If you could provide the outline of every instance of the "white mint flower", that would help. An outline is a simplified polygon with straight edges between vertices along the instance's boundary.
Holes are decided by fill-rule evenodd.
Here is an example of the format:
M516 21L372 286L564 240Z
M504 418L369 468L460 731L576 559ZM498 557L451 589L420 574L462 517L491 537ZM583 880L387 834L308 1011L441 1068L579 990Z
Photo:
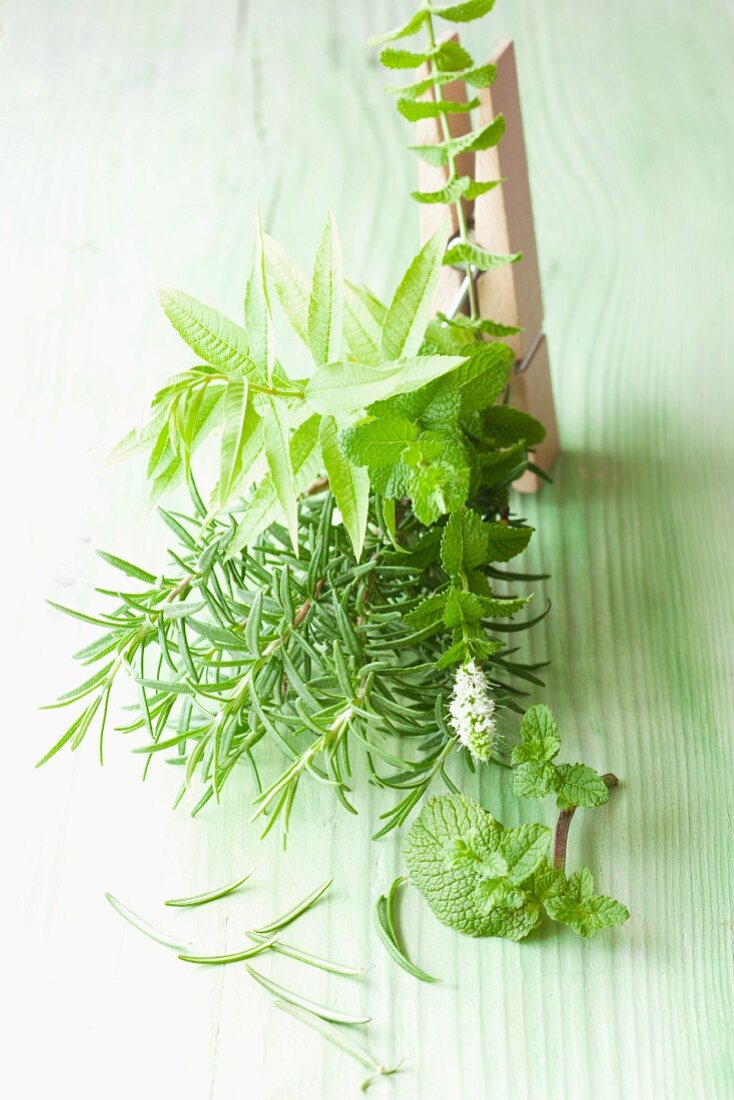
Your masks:
M471 753L475 759L484 762L488 762L493 747L496 731L494 716L495 704L486 675L473 659L457 669L449 708L451 724L460 741Z

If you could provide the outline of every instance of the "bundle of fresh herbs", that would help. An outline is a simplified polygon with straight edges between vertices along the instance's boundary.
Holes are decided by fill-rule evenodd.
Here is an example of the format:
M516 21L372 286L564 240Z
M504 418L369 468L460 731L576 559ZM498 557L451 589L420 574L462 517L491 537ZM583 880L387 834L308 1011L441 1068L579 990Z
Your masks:
M67 744L74 750L95 729L101 752L113 686L120 678L135 686L137 706L124 732L143 731L146 768L160 753L182 767L181 800L190 791L195 815L232 777L248 769L255 784L254 815L287 833L301 782L320 782L352 813L364 778L387 791L377 838L402 825L438 781L452 792L429 802L409 831L404 850L411 877L440 919L466 933L523 938L545 912L585 936L628 917L624 906L596 894L587 869L565 877L565 837L574 807L602 804L611 782L583 765L555 765L558 735L548 709L532 708L522 721L522 742L512 750L511 712L523 715L523 685L541 685L538 666L522 662L510 640L542 619L548 610L518 620L531 596L506 589L535 579L503 567L524 550L534 532L511 512L510 486L532 463L532 450L545 435L541 424L507 403L513 355L500 338L514 332L478 315L472 275L520 258L486 253L472 244L462 204L501 181L476 182L457 173L458 154L488 148L503 136L504 119L452 140L446 113L476 106L442 99L442 86L458 77L473 88L491 84L495 67L475 65L463 46L437 41L433 20L464 23L489 12L494 0L470 0L445 7L424 2L407 24L380 38L382 63L393 70L427 66L427 78L396 88L398 110L409 120L437 116L444 127L443 141L415 149L429 163L448 166L448 182L438 193L415 192L418 203L454 204L460 233L450 243L443 227L419 250L387 303L344 277L337 226L329 215L308 277L256 223L251 271L245 289L242 325L185 294L165 288L159 295L163 310L196 361L155 393L147 421L118 444L116 457L147 451L152 502L176 488L188 488L189 511L158 510L177 542L164 574L102 554L127 580L100 591L107 608L94 616L68 611L98 629L97 638L76 655L92 674L54 705L80 709L42 763ZM507 830L461 793L446 769L451 756L471 770L496 763L515 768L514 791L525 798L555 793L561 810L553 865L547 859L550 831L540 824ZM470 275L469 314L430 316L430 300L443 264L462 264ZM280 308L304 345L294 362L277 358L272 309ZM217 483L202 493L197 451L218 448ZM382 906L382 931L399 956L388 906ZM414 34L423 42L411 51L392 44Z

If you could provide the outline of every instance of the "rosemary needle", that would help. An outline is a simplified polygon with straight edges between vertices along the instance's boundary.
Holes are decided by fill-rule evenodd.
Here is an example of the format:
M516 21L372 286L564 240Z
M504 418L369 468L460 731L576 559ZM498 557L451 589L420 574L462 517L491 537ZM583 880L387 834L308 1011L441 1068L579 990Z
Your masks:
M252 875L255 869L251 869L241 878L225 886L218 888L193 896L185 898L173 899L165 901L165 905L171 907L193 907L205 904L224 897L234 892L247 881Z
M366 1091L372 1083L380 1077L392 1075L400 1069L402 1061L393 1067L386 1067L382 1065L363 1047L354 1041L349 1034L330 1024L314 1013L285 1001L275 1000L275 1007L290 1014L315 1030L326 1039L350 1055L372 1072L361 1085L361 1091Z
M383 945L394 962L412 976L424 982L435 983L441 980L430 975L410 961L399 942L393 918L392 907L395 895L404 878L399 876L393 883L387 896L381 895L378 899L375 911L378 935Z
M333 877L324 883L291 909L279 917L268 923L253 930L256 934L268 934L276 931L291 923L309 909L333 884Z
M357 1016L340 1012L318 1004L290 991L262 975L246 964L247 971L255 980L276 997L281 998L291 1004L315 1014L323 1020L349 1025L362 1025L370 1022L371 1017Z
M327 972L347 976L357 976L364 972L361 968L353 967L338 963L316 956L296 947L279 941L275 943L275 937L271 942L272 948L275 952L312 966ZM246 934L258 942L262 942L266 938L256 932L251 931Z
M199 956L187 954L179 954L179 959L186 962L209 965L219 965L242 961L257 956L272 947L278 938L273 936L270 940L265 940L238 952L228 954L208 956Z
M105 893L105 898L116 912L132 925L149 938L165 946L178 951L185 951L187 946L173 939L163 932L150 925L130 909L109 893Z

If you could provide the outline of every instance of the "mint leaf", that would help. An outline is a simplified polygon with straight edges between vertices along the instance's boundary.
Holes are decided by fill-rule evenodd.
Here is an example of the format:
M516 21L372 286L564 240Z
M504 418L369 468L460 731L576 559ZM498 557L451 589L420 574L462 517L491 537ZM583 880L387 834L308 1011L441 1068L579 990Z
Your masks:
M463 625L472 625L480 622L483 614L481 597L459 589L453 588L448 595L444 609L444 622L447 627L455 627Z
M551 829L541 824L525 824L513 829L505 829L501 839L500 849L507 863L507 876L514 885L520 886L533 874L546 856L551 837Z
M551 831L541 825L532 825L506 830L486 811L465 796L449 795L431 799L411 827L403 844L403 853L413 881L438 919L450 927L474 936L492 935L517 940L524 938L540 921L540 907L522 886L543 861Z
M507 345L502 343L489 343L472 349L469 357L465 363L455 374L456 383L461 387L461 412L466 415L486 409L494 403L507 387L514 361L513 354Z
M428 629L432 626L439 628L443 626L443 611L449 593L443 592L433 594L424 599L419 605L406 615L404 620L406 624L416 631L420 631Z
M526 762L540 763L553 760L558 753L561 743L556 722L549 708L543 704L536 704L528 709L523 717L520 730L523 743L515 748L512 755L512 764L520 764Z
M478 513L467 507L463 507L450 515L444 528L441 540L440 554L442 567L449 576L457 577L462 570L472 569L485 563L487 558L488 540L487 526Z
M543 903L547 913L552 919L568 925L578 934L584 938L590 938L603 928L623 924L629 917L629 912L625 906L612 898L594 893L593 877L588 868L581 868L568 878L565 890L544 898Z
M427 163L433 166L446 166L451 159L464 152L473 152L485 150L497 144L505 132L505 121L503 115L498 115L491 123L479 130L470 132L457 138L434 144L408 146L411 150L415 152Z
M380 45L384 43L397 40L411 35L417 32L422 26L426 18L426 12L422 10L417 12L405 23L393 30L380 35L372 36L368 39L368 44L372 46Z
M529 543L534 529L530 527L509 525L499 522L487 524L488 540L488 562L507 562L523 551Z
M340 437L346 456L354 463L361 466L390 466L397 462L408 443L417 438L418 430L415 424L407 418L373 419L343 429Z
M514 792L519 796L529 798L542 798L556 790L559 782L558 769L550 762L528 762L517 765L514 774Z
M440 272L449 230L447 221L436 232L425 244L411 263L396 290L383 324L382 345L385 359L394 360L415 355L422 342L429 316L430 301Z
M593 769L583 764L558 764L560 784L557 791L557 803L559 809L566 809L575 806L590 808L605 804L609 797L609 792L601 776Z
M493 270L511 263L515 263L522 259L522 253L508 254L497 254L491 253L467 242L462 241L447 249L443 259L443 263L450 266L459 263L470 265L480 271L486 271Z
M487 934L488 920L476 891L482 879L480 859L456 860L456 842L463 841L477 855L498 849L502 829L491 815L470 799L458 794L431 798L412 825L403 844L403 854L409 869L411 880L420 891L431 909L441 922L459 931L475 936Z
M543 425L532 416L510 405L496 405L491 408L487 408L482 419L483 427L495 444L502 447L511 445L521 441L529 448L537 446L546 437L546 431Z
M417 100L409 96L399 98L397 102L397 110L409 121L414 122L428 118L436 118L448 114L466 113L479 106L479 100L476 98L470 101L442 100Z
M456 22L466 22L480 18L492 10L495 0L465 0L465 2L452 5L442 6L430 5L428 10L432 14L449 21Z

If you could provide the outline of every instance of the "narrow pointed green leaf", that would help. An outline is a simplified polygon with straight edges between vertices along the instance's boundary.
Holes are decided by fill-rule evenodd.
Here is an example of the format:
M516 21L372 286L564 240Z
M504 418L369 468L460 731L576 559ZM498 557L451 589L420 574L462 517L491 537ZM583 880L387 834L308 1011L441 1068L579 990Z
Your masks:
M226 387L223 400L223 424L221 441L219 493L222 503L228 499L238 466L239 460L247 434L248 426L252 431L258 419L250 408L248 384L246 378L237 378L231 380ZM248 423L248 409L251 414Z
M282 309L294 330L305 344L309 346L308 322L310 287L306 276L274 239L264 233L263 238L266 270L269 279L275 290Z
M343 282L341 248L335 221L331 212L327 219L316 255L308 315L308 329L309 343L315 362L320 365L338 360L341 354L343 327Z
M298 537L297 499L290 453L288 411L283 401L271 401L263 419L263 429L267 462L276 498L284 514L294 550L297 556L299 547Z
M167 900L164 904L170 907L196 907L220 899L233 893L248 881L253 873L252 869L242 877L226 885L189 897Z
M421 345L428 320L431 298L439 275L449 233L448 221L439 228L421 249L408 268L396 291L383 324L382 346L386 359L393 360L416 354Z
M149 924L111 894L105 892L105 898L114 910L124 919L139 931L154 941L178 951L186 951L186 945L181 943L164 933Z
M204 361L228 371L238 368L252 374L257 370L251 358L247 335L243 329L220 313L189 295L164 286L159 289L158 295L160 303L172 325L185 341Z
M344 335L349 353L356 361L374 366L379 365L382 359L381 352L381 332L382 320L375 316L373 304L366 293L359 288L348 282L345 284L344 311Z
M97 555L103 560L128 576L149 584L154 584L156 581L156 577L147 571L119 557L104 551L98 550Z
M278 516L280 509L272 477L268 473L260 483L241 518L234 536L227 549L226 560L233 558L247 545L251 544ZM318 475L321 457L319 443L319 416L314 414L295 430L290 441L290 455L296 492L302 492L313 478Z
M258 369L271 381L275 357L272 327L266 284L265 260L261 222L258 210L255 225L251 271L246 288L244 304L244 310L250 347L250 354Z
M368 515L370 484L367 470L351 463L344 454L339 443L337 422L332 416L325 416L322 420L320 428L320 441L325 470L338 508L353 547L356 559L360 560L364 543Z
M470 265L481 271L493 270L511 263L515 263L522 259L522 253L508 254L493 254L467 242L460 242L447 250L443 260L444 264L451 265L462 263Z
M452 371L465 362L465 358L454 356L420 356L406 358L384 364L378 369L360 363L342 362L328 365L316 371L306 387L306 398L315 409L324 415L336 415L356 412L378 401L399 393L411 392Z
M246 964L247 969L252 978L272 994L282 999L288 1003L313 1013L323 1019L331 1022L354 1026L370 1023L370 1017L358 1016L341 1012L316 1003L291 991L269 979Z
M277 940L277 936L245 948L237 952L210 956L203 956L180 953L177 957L182 961L204 965L224 965L243 961L261 954L270 949Z
M286 912L268 923L253 930L257 934L266 935L278 931L294 921L314 905L329 889L333 883L333 879L329 879Z
M363 973L362 969L334 962L314 955L301 949L279 941L271 940L272 951L326 972L338 974L344 976L358 976ZM261 943L264 937L254 932L247 932L249 937Z

